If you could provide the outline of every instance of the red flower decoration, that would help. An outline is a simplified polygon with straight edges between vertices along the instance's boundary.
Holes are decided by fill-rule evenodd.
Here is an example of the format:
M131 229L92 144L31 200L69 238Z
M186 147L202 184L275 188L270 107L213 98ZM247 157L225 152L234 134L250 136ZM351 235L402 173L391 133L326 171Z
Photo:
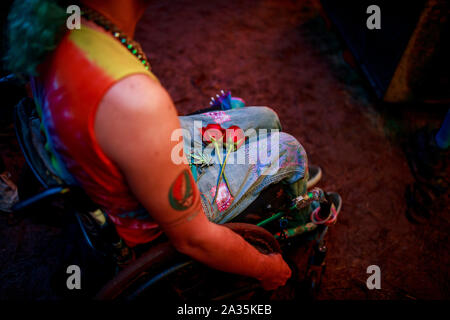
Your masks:
M237 150L245 141L245 136L244 132L240 127L233 125L226 129L226 143L229 144L233 143L234 150Z
M213 140L217 142L221 142L223 140L225 132L225 129L220 126L220 124L209 124L205 127L202 127L201 132L202 130L202 138L203 142L209 143L213 142Z

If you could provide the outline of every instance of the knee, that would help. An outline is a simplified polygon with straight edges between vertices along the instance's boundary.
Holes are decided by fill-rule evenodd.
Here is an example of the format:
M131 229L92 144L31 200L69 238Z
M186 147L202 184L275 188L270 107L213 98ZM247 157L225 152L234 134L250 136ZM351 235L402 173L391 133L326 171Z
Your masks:
M257 123L256 127L263 129L276 129L281 130L281 124L277 114L274 110L268 107L262 106L254 106L250 107L246 107L248 113L251 118L255 119L256 123Z
M272 109L264 106L265 107L260 107L263 115L267 120L270 124L270 128L274 129L278 129L281 130L281 124L278 116L276 112Z
M279 135L280 157L284 154L286 158L285 161L295 163L301 167L306 169L308 163L307 154L305 149L297 139L291 135L284 132L280 132Z
M267 144L269 158L271 163L271 173L282 174L289 184L304 178L306 176L308 163L306 152L302 145L292 136L283 132L277 132L267 137ZM261 144L257 147L261 152ZM260 162L264 163L266 162L262 161Z

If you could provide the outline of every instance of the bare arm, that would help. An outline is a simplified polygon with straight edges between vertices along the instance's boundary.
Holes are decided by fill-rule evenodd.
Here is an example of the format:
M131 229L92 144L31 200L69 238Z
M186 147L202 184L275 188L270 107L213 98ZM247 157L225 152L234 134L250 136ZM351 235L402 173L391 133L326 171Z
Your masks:
M130 187L137 198L161 227L178 250L211 267L220 270L252 277L261 280L265 288L272 289L284 284L292 273L280 255L263 255L241 237L227 228L210 222L205 215L201 207L200 194L186 163L176 164L171 159L172 150L179 142L171 140L172 132L180 127L176 111L166 91L157 83L143 75L134 75L121 81L111 88L100 105L95 122L95 132L100 145L108 157L117 164L124 174Z

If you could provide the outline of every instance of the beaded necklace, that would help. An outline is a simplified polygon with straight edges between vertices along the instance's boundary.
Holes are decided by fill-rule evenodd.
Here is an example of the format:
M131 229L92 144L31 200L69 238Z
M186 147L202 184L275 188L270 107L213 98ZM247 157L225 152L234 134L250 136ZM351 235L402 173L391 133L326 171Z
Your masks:
M130 38L124 33L116 26L100 13L88 7L83 6L81 11L81 15L86 19L93 22L104 29L106 31L112 34L115 38L119 40L121 44L129 50L144 66L148 70L150 69L150 65L146 56L139 43L134 40Z

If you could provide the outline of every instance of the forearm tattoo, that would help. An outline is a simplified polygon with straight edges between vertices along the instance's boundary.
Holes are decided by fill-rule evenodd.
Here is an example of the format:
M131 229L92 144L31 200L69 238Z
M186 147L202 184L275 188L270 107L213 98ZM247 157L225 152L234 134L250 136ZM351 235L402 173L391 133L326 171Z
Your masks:
M195 182L188 169L184 169L178 176L171 186L169 192L169 202L172 208L178 211L184 211L192 207L196 202L196 197L195 186Z

